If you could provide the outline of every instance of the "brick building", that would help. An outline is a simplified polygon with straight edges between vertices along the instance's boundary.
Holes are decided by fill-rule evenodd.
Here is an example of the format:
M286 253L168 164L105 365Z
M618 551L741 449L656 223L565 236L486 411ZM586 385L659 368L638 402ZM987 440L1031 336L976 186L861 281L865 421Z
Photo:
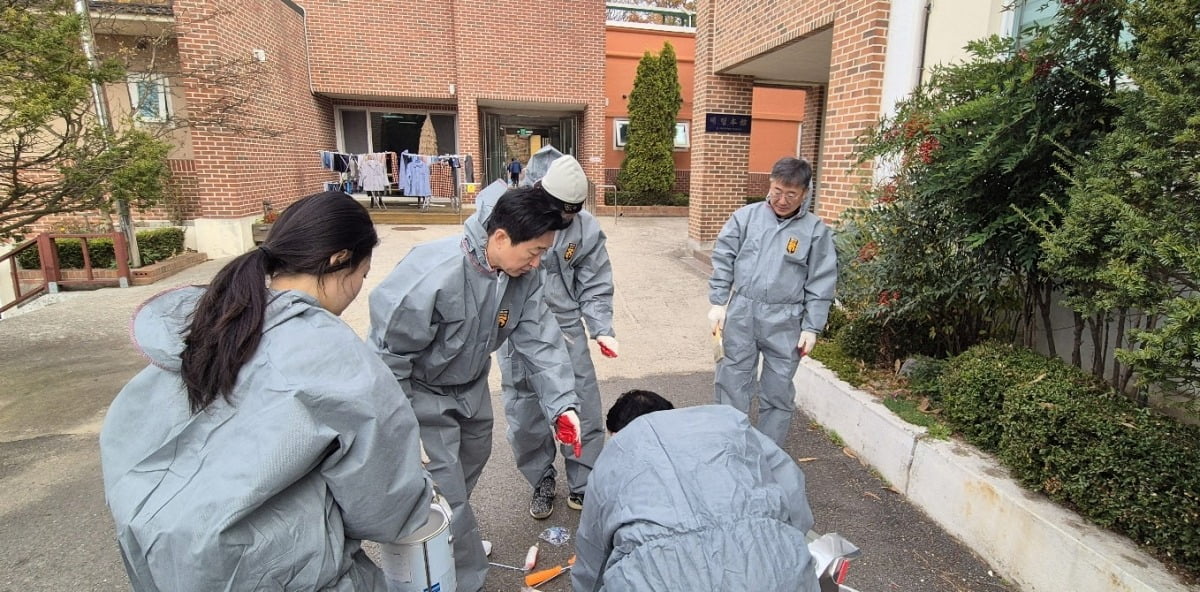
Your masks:
M690 194L691 186L691 133L696 124L693 112L695 45L695 28L691 27L609 21L606 32L605 89L607 104L605 175L606 184L614 185L625 154L621 134L622 128L628 126L628 96L631 91L639 62L646 52L659 53L665 42L671 44L677 56L677 66L683 103L678 114L675 154L676 180L674 190ZM797 153L804 116L804 91L792 88L757 86L753 90L752 113L753 124L750 131L747 178L740 197L765 195L770 167L780 155Z
M780 86L805 89L805 123L799 154L816 165L817 213L828 219L854 203L856 185L871 175L870 167L856 165L853 147L856 136L879 118L890 2L883 0L782 0L733 3L702 0L697 1L695 84L693 112L751 116L755 86ZM708 132L699 124L693 129L691 206L689 220L689 238L699 249L710 245L730 212L743 204L737 191L748 174L749 135Z
M139 38L169 31L178 66L138 80L135 60L130 84L109 89L110 103L131 107L131 95L148 93L170 117L219 113L232 102L246 101L236 120L197 125L177 133L171 165L183 198L174 213L192 227L189 244L216 256L240 252L250 244L250 225L268 201L276 210L336 177L318 166L317 150L364 152L413 146L419 127L428 120L436 130L438 152L472 155L476 182L501 177L504 163L549 142L579 158L593 183L608 184L623 157L616 134L637 56L669 39L676 46L686 99L679 120L687 126L686 145L677 152L678 187L691 195L688 239L701 250L711 244L728 214L761 191L771 162L780 154L794 152L816 164L816 212L829 220L855 203L858 187L880 173L854 156L854 140L918 82L926 65L957 58L965 41L992 33L1006 34L1028 19L1041 18L1023 2L1016 20L1004 10L1005 0L961 0L950 4L917 0L749 0L742 2L698 0L694 29L646 34L606 23L605 4L597 0L562 1L456 0L447 3L295 0L92 0L99 47L139 47ZM208 73L230 64L259 72L257 84L231 91ZM707 132L707 116L747 117L751 133ZM167 219L166 212L147 212L140 220ZM281 135L252 133L257 127L285 131Z
M964 58L966 42L995 34L1013 35L1026 25L1051 19L1059 3L1033 0L959 0L933 3L926 0L749 0L742 2L697 1L693 115L697 123L692 129L689 241L701 251L710 246L730 212L743 204L736 193L752 170L754 149L747 134L707 133L700 117L713 113L749 116L759 110L761 88L777 87L805 89L804 120L798 154L815 164L816 212L829 221L857 203L858 188L888 173L870 163L857 163L855 139L919 84L930 67Z
M471 155L475 182L500 177L506 161L546 142L578 157L590 179L602 184L605 132L603 88L605 5L598 0L572 1L455 0L448 2L341 0L335 2L312 0L134 0L93 3L93 24L99 48L149 52L142 39L169 34L172 43L153 47L160 53L172 52L174 67L142 73L136 71L149 57L132 60L131 83L108 88L110 103L144 109L146 125L168 117L196 120L186 131L178 131L171 164L191 245L213 256L240 253L251 244L250 223L262 215L265 201L278 211L299 196L316 192L337 176L321 167L318 150L352 153L417 150L420 131L428 119L435 131L438 154ZM228 76L253 72L254 84L230 85ZM138 219L165 218L165 212L144 212ZM446 175L442 192L451 190Z

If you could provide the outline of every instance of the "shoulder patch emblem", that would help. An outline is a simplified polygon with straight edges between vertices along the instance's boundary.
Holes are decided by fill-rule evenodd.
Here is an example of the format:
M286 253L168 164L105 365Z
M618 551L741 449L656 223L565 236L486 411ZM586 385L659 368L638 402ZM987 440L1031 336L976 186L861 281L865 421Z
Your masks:
M788 241L786 249L789 254L794 254L797 248L798 244L798 238L793 237Z
M571 260L575 253L577 246L575 243L571 242L568 245L564 253L564 259L568 261Z
M498 327L503 328L506 326L509 319L509 309L503 309L499 311L497 318Z

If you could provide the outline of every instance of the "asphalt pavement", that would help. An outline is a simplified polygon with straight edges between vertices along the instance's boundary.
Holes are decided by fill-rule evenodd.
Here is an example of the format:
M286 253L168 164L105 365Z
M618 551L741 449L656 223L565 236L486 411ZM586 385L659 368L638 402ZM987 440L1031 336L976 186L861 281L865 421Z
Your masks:
M107 407L119 389L146 364L129 342L128 322L137 305L157 292L179 285L206 283L227 260L216 259L150 286L67 293L45 297L0 321L0 541L0 592L129 590L103 494L96 439ZM707 327L706 269L686 251L687 220L679 218L604 218L616 280L615 329L621 346L619 359L594 356L606 408L620 393L632 388L654 389L681 406L710 403L712 396L712 359ZM853 563L847 583L864 592L910 591L941 592L1014 590L992 573L987 565L905 500L807 418L797 414L787 448L805 470L817 532L839 532L861 547L864 555ZM579 514L566 506L563 478L552 517L539 522L526 513L531 490L515 468L499 400L499 373L495 370L491 379L497 416L492 457L472 498L485 537L494 543L493 561L519 566L529 546L540 541L540 567L565 562L572 552L572 541L557 547L537 538L549 526L564 526L574 536ZM368 330L367 293L414 244L459 232L457 226L399 227L377 226L382 238L363 292L342 317L362 335ZM487 579L487 591L517 592L523 586L521 573L494 568ZM540 587L545 592L570 590L565 575Z

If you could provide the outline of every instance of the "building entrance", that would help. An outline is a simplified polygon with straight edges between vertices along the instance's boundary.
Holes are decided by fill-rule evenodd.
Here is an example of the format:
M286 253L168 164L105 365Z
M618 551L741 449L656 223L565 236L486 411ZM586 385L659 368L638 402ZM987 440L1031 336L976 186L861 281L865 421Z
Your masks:
M563 153L578 156L578 130L580 114L567 112L530 114L484 111L482 115L483 122L482 131L484 151L483 159L486 164L486 184L500 178L507 179L506 166L514 157L524 165L528 162L529 156L544 146L550 145Z

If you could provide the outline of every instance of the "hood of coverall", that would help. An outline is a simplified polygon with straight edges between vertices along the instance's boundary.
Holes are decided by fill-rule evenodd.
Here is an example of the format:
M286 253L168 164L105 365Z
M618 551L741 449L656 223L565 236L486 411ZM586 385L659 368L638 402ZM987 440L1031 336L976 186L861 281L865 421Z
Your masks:
M131 331L134 342L143 355L153 364L165 370L177 372L181 370L181 355L184 348L184 339L189 328L192 313L207 288L200 286L187 286L164 292L143 303L135 313L131 327ZM302 292L290 290L283 292L273 291L269 292L263 327L264 332L285 321L319 305L313 297Z
M496 180L479 192L476 196L477 209L464 223L464 249L484 268L490 270L492 269L487 260L485 247L487 243L488 235L486 228L486 223L494 205L498 200L509 188L503 180Z

